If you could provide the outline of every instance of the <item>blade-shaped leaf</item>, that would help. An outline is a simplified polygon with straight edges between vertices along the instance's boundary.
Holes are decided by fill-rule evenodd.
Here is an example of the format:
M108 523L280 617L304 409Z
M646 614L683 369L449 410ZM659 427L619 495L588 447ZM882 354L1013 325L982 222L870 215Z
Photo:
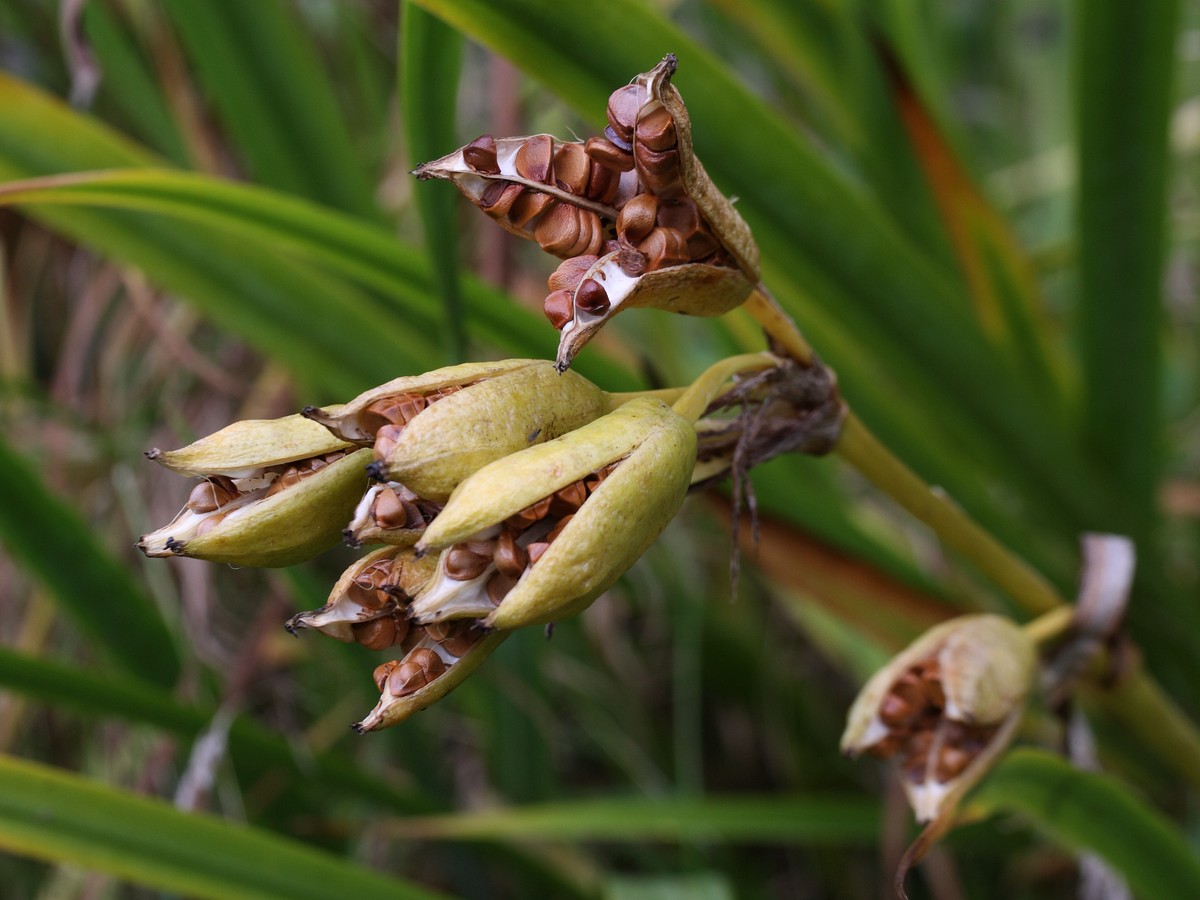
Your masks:
M293 900L348 897L428 900L440 896L417 886L352 865L321 850L256 829L204 815L183 813L164 802L124 792L56 769L0 755L0 846L9 852L96 869L150 887L195 897Z

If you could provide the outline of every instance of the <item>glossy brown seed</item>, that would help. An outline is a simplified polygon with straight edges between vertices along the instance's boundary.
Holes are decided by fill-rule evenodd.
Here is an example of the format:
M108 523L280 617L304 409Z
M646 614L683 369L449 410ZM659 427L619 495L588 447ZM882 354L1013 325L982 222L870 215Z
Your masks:
M605 289L599 282L589 277L580 286L575 295L575 301L576 307L592 315L603 315L608 312L610 305L609 298Z
M457 657L461 657L465 655L481 636L482 632L473 627L473 623L465 620L435 623L425 627L427 634L448 652Z
M544 540L548 543L552 543L558 537L573 518L573 515L567 515L560 519L560 520L546 536Z
M542 134L533 136L524 141L517 151L514 162L518 174L527 180L539 183L549 183L553 157L553 139L548 135Z
M644 144L653 151L665 151L675 147L677 140L674 122L669 112L665 107L660 105L648 113L642 115L637 119L636 130L637 142Z
M519 184L496 181L489 185L484 191L478 203L481 209L490 216L497 219L505 217L518 197L523 193L524 187Z
M592 159L590 166L590 173L586 192L586 196L590 199L603 204L609 204L614 201L620 188L620 172L612 169L606 168Z
M552 195L531 189L525 191L514 203L508 215L508 221L517 228L522 228L543 212L552 204L558 202Z
M541 557L549 548L550 544L545 541L539 541L537 542L532 542L526 547L530 565L536 564Z
M398 575L391 560L379 560L362 570L353 580L346 590L346 598L369 610L379 610L394 602L390 596L382 590L389 584L394 575Z
M282 468L282 470L272 482L269 487L265 496L272 496L282 491L299 484L302 480L302 475L300 469L297 465L293 464Z
M660 226L677 230L686 236L700 229L705 227L698 208L690 198L684 198L664 199L657 204L655 224Z
M606 138L590 137L585 143L584 148L586 155L595 163L602 168L614 173L619 173L633 170L635 166L635 160L632 152L619 146Z
M632 244L636 244L645 238L656 224L659 204L658 198L652 193L646 192L637 195L624 204L619 212L616 224L617 234Z
M573 300L573 290L561 289L551 292L545 299L543 303L543 312L554 328L560 330L572 321L574 313Z
M550 515L563 516L575 513L588 497L587 489L582 480L570 484L559 490L551 497Z
M397 633L396 618L388 615L362 622L356 622L351 625L351 629L354 641L371 650L380 650L392 645Z
M639 243L637 249L647 257L647 272L683 264L689 261L686 242L680 233L672 229L655 227L643 241Z
M564 290L574 291L578 286L589 268L598 261L598 256L587 254L563 260L547 280L547 286L551 291Z
M210 532L223 521L228 513L217 511L207 514L197 525L195 531L195 536L200 537Z
M575 143L563 143L555 151L553 166L554 184L560 189L576 195L583 195L586 191L590 174L591 162L582 145Z
M631 247L618 247L616 261L621 270L630 277L639 277L647 271L649 261L647 257L639 251Z
M516 543L516 532L509 529L503 529L498 537L493 559L498 571L502 574L518 578L524 571L528 562L528 557L526 551Z
M628 142L632 141L639 111L645 98L645 89L635 84L629 84L618 89L610 95L606 110L609 126L622 141Z
M382 691L388 677L400 664L401 660L392 660L382 663L374 669L372 677L378 690Z
M506 525L520 533L529 527L543 519L548 514L551 501L551 497L545 497L509 517L505 522Z
M569 252L580 239L582 230L585 226L581 213L586 212L563 202L550 207L538 220L534 233L535 238L543 250L561 257L573 255Z
M394 696L404 696L415 692L430 683L445 671L445 665L436 652L427 648L418 648L411 651L387 676L387 690Z
M466 544L457 544L447 551L446 562L446 575L455 580L464 581L479 577L487 568L491 561L491 554L483 555L473 552Z
M488 597L492 602L498 605L512 588L516 585L518 578L497 571L487 580L486 589Z
M612 472L616 468L616 463L604 467L586 476L582 481L589 494L597 488Z
M398 442L404 431L405 425L386 425L376 433L375 442L373 446L373 455L375 460L385 462L391 457Z
M379 491L371 507L371 514L376 525L381 528L390 529L400 529L410 524L412 520L409 513L410 504L406 504L395 491L390 488L386 487Z
M463 157L468 166L477 173L488 175L496 175L501 172L497 162L496 145L492 136L485 134L474 140L463 149Z
M640 144L635 147L635 160L639 175L645 187L661 197L676 197L684 193L679 162L678 150L674 149L660 152L654 151Z
M709 229L705 228L691 234L687 237L686 242L688 256L691 261L698 261L708 258L721 249L719 242Z
M580 229L579 236L575 244L567 250L567 255L572 257L580 255L594 255L598 253L603 243L604 233L604 226L598 214L593 211L579 209L577 213Z
M211 512L223 506L237 498L239 492L232 480L225 476L216 475L209 478L197 484L190 493L186 507L196 512Z

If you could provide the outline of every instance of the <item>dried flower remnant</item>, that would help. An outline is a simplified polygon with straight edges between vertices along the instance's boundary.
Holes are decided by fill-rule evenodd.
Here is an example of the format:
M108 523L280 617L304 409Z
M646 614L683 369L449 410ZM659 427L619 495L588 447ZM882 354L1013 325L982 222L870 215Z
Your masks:
M150 557L184 556L237 565L277 567L301 562L336 544L343 526L367 484L364 468L370 456L301 417L291 416L274 420L240 421L177 451L150 450L146 456L176 472L205 479L194 487L182 510L171 523L140 538L137 547Z
M841 743L843 752L852 757L864 752L898 761L902 774L902 783L919 822L934 820L984 774L1007 745L1019 721L1036 669L1036 650L1030 638L1016 624L1002 617L987 614L960 617L935 627L909 646L867 682L851 709Z
M657 398L639 398L567 435L494 462L463 482L417 545L418 550L442 550L438 579L411 606L415 619L425 622L464 617L481 617L485 627L504 630L561 619L581 611L636 561L673 518L686 492L695 459L695 433L691 423Z
M759 281L758 251L749 230L728 199L714 186L692 149L690 120L680 95L670 82L678 63L672 55L609 96L605 134L582 143L558 143L548 136L496 139L486 135L454 153L417 168L417 177L450 179L469 199L515 234L538 241L545 250L565 260L549 280L544 309L552 324L562 332L556 361L565 370L582 347L613 315L625 308L650 307L694 315L719 315L744 302Z
M462 479L484 465L531 444L551 439L596 418L607 406L606 394L593 384L575 373L563 378L548 361L517 359L493 363L470 363L400 378L368 391L343 406L328 410L309 408L303 414L342 439L373 448L374 460L369 473L379 481L400 484L423 499L443 502Z

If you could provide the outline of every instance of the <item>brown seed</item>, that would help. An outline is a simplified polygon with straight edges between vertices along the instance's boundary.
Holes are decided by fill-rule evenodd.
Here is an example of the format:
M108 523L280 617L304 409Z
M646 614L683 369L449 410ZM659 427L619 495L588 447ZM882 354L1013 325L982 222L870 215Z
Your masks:
M200 537L210 532L223 521L228 513L217 511L207 514L197 525L195 531L195 537Z
M385 683L388 677L400 664L401 660L391 660L382 663L374 669L372 676L378 690L382 691Z
M652 193L646 192L637 195L624 204L619 212L616 224L617 234L632 244L636 244L645 238L655 225L659 204L658 198Z
M463 154L464 160L471 169L481 174L490 175L496 175L501 172L497 162L496 145L492 136L486 134L479 137L464 147Z
M497 539L493 560L498 571L502 574L518 578L524 571L528 562L528 557L525 550L516 543L516 532L509 529L503 529Z
M582 220L581 213L591 211L584 211L565 203L557 203L538 219L534 235L542 249L557 256L564 257L573 255L569 252L579 240L585 224Z
M630 150L621 147L612 141L605 138L589 137L584 146L585 153L596 165L612 173L619 173L633 170L635 166L634 156ZM591 177L594 178L594 169Z
M545 497L509 517L505 522L506 525L520 533L534 524L540 521L548 514L551 498Z
M616 464L610 464L586 476L582 481L589 494L595 490L612 472L615 468Z
M627 276L635 278L639 277L647 271L649 261L646 256L639 251L631 247L620 247L617 251L616 263Z
M299 468L293 464L282 468L282 470L272 482L267 490L265 496L272 496L288 488L298 485L303 480Z
M562 143L555 153L553 165L554 183L559 189L578 195L583 195L586 191L590 175L591 161L580 143Z
M548 134L530 136L518 149L514 160L517 173L527 180L539 183L549 183L553 156L553 139Z
M934 777L940 783L944 783L962 773L973 757L962 749L955 746L943 745L939 754L934 771Z
M564 289L574 291L578 286L589 268L598 261L598 257L594 255L582 255L563 260L547 280L547 286L552 291Z
M496 571L488 580L486 586L487 595L492 602L498 605L517 583L518 578Z
M606 112L609 125L618 137L627 143L632 141L639 111L645 98L645 89L638 85L628 84L614 91L609 98Z
M689 197L662 200L657 206L655 224L663 227L675 229L686 236L704 227L704 223L701 217L697 206Z
M664 151L675 147L677 140L675 125L670 113L665 107L660 105L653 110L640 116L637 121L636 128L637 142L644 144L650 149L656 151Z
M550 515L563 516L575 513L588 497L587 489L582 480L570 484L556 492L551 498Z
M522 228L536 217L544 212L551 204L558 202L552 195L531 189L524 192L513 204L508 216L508 221L517 228Z
M672 229L657 227L638 245L638 250L647 257L647 271L653 271L687 263L689 259L685 240L680 233Z
M698 261L708 258L721 249L720 244L710 230L706 228L695 232L688 236L686 242L688 256L691 261Z
M558 537L573 518L573 514L562 517L545 538L546 543L552 543Z
M395 601L382 589L394 578L399 576L399 571L393 564L392 560L379 560L362 570L352 581L346 591L347 598L368 610L380 610Z
M545 299L543 305L543 312L554 328L560 330L573 320L573 290L561 289L552 292Z
M473 627L473 622L464 620L435 623L424 627L430 637L451 654L457 657L461 657L465 655L481 636L481 632Z
M526 548L530 564L534 565L549 548L550 544L545 541L539 541L537 542L531 542Z
M567 251L567 255L571 257L582 255L597 255L603 243L604 233L604 227L598 214L593 211L579 209L577 213L580 229L579 236L574 244Z
M237 498L239 492L232 480L225 476L212 476L196 485L191 492L186 504L188 508L196 512L211 512Z
M397 633L396 622L394 616L388 615L363 622L356 622L351 625L352 636L356 642L371 650L380 650L392 645Z
M371 508L371 514L378 527L388 529L402 529L412 521L407 506L397 493L388 486L379 491Z
M520 184L498 181L489 185L484 191L478 203L481 209L491 217L499 219L505 217L518 197L523 193L524 187Z
M443 673L447 667L435 651L425 648L418 648L411 651L387 676L387 689L394 696L403 696L413 693L427 685Z
M380 429L376 434L373 450L374 459L385 463L392 456L396 446L404 431L405 425L387 425Z
M603 166L592 159L586 195L590 199L605 204L610 204L615 198L620 188L620 172ZM632 164L632 155L628 159Z
M483 574L491 561L491 553L485 556L472 552L466 544L456 544L447 552L446 561L446 575L455 580L464 581L476 578Z
M581 285L575 295L575 306L593 315L603 315L609 311L610 303L607 293L602 285L594 279L588 278Z
M644 186L660 197L675 197L684 193L677 149L659 152L651 150L644 145L638 144L634 149L635 161L639 175Z

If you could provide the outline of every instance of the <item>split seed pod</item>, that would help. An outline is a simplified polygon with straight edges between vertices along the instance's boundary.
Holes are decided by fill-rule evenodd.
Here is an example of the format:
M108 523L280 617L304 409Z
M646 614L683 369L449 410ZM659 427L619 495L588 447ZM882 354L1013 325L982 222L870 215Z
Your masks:
M1036 648L1027 634L1012 621L992 614L962 616L932 628L888 663L868 681L851 708L840 748L850 757L865 752L884 758L895 757L903 770L903 785L919 822L931 821L982 777L1011 739L1036 673Z
M605 469L607 477L594 488L572 516L560 519L561 530L534 563L529 563L503 599L484 619L484 626L502 630L557 620L581 611L621 576L645 551L676 514L687 491L695 459L696 439L692 425L657 398L639 398L556 440L515 453L478 471L460 485L417 545L418 552L446 548L474 539L492 537L501 523L569 485ZM440 601L438 579L411 607L418 620L438 617Z
M343 527L367 484L364 468L370 459L369 451L361 451L299 415L273 420L246 420L231 425L178 451L151 450L146 456L181 474L204 477L179 515L170 524L141 537L137 546L150 557L184 556L235 565L273 567L293 565L336 545Z
M422 498L435 501L445 500L461 480L484 465L513 452L556 437L598 417L606 407L605 393L582 376L561 376L548 361L518 359L495 363L474 363L448 367L421 375L397 379L363 394L336 410L307 409L304 414L345 440L374 445L375 461L371 473L377 480L400 483ZM397 398L404 398L406 409L394 414L404 421L388 423L384 417L392 411ZM420 397L437 394L437 401L421 406Z
M332 589L325 605L318 609L297 614L286 623L288 630L294 632L301 628L314 628L331 637L348 643L355 640L353 626L404 610L405 605L428 584L436 569L436 559L416 558L411 549L388 546L373 551L355 562L344 571Z

